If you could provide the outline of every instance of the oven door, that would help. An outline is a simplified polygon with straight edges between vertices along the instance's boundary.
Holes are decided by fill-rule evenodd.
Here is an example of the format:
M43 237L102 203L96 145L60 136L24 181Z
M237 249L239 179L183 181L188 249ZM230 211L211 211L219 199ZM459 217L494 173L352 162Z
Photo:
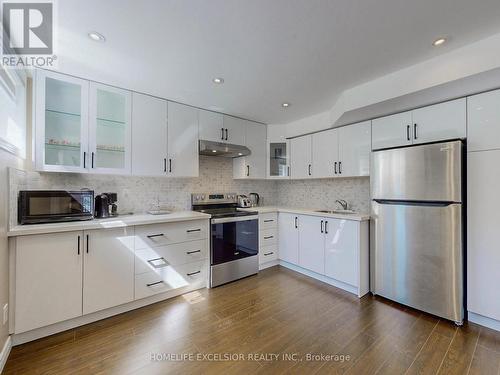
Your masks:
M258 215L252 215L250 216L211 219L211 265L215 265L235 260L257 255L258 253L258 239L259 235L258 228Z

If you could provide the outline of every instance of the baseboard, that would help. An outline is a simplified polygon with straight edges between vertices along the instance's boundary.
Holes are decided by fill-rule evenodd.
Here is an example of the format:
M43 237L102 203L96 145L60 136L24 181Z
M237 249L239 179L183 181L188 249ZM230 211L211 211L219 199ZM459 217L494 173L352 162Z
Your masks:
M468 319L469 321L486 327L497 331L500 331L500 321L495 319L489 318L472 312L468 312Z
M357 287L342 282L328 277L314 272L303 268L299 266L280 260L279 263L282 266L297 272L318 280L324 282L328 284L356 295L360 298L362 297Z
M279 260L273 260L259 265L259 270L263 270L267 268L275 266L279 264Z
M2 350L0 354L0 372L1 374L6 363L12 347L12 343L11 336L8 336L7 340L5 342Z

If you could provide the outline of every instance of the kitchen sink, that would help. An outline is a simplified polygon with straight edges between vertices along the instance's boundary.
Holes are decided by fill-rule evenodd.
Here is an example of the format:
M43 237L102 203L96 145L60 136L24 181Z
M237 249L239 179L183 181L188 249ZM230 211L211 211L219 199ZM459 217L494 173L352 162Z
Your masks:
M319 213L336 214L355 214L356 212L352 210L344 210L341 209L337 210L320 210L314 211Z

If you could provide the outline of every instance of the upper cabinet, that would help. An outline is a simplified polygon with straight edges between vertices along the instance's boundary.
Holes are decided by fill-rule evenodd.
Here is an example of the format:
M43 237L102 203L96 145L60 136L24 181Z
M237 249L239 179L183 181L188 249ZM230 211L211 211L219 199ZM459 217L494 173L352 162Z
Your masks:
M37 70L35 80L35 138L36 170L71 172L85 172L87 166L86 161L88 153L88 101L89 85L88 81L71 77L48 71Z
M291 155L290 166L290 175L292 179L305 179L312 178L313 169L312 168L312 135L307 135L291 139L290 144L290 151Z
M290 178L290 142L286 138L286 125L272 125L267 127L267 178L272 179L286 179Z
M332 177L339 174L339 129L333 129L317 133L312 135L312 166L313 176L316 178Z
M69 172L115 173L124 174L130 173L131 165L131 95L129 91L99 84L47 71L36 71L35 101L36 166L38 170Z
M132 113L132 174L139 176L162 176L166 174L167 160L167 100L133 92L132 101L133 110Z
M204 140L218 142L225 142L225 132L222 114L209 111L205 110L199 110L199 139Z
M468 97L467 102L468 129L467 130L468 135L467 146L467 151L476 151L500 149L500 90L496 90Z
M90 83L89 104L89 137L90 171L96 173L117 173L130 174L131 168L131 92L113 87L92 82Z
M363 122L339 128L339 157L338 176L343 177L369 176L370 166L371 142L371 122L368 121Z
M246 121L244 129L245 131L245 139L243 144L250 149L251 153L249 155L233 159L233 178L238 179L266 179L266 143L267 133L266 126L261 124Z
M234 117L225 115L223 116L224 132L224 141L231 144L244 145L245 143L246 125L249 121Z
M431 142L436 141L454 139L461 139L466 137L466 98L455 100L421 108L415 110L373 120L372 123L372 149L379 149Z
M199 174L198 129L198 111L196 108L168 101L168 158L166 166L167 175L174 177L197 177Z

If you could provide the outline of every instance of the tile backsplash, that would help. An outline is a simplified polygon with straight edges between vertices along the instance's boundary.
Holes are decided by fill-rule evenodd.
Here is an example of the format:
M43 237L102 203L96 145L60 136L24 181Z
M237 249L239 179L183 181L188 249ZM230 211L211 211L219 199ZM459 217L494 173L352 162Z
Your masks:
M233 180L232 175L232 159L200 156L200 176L196 178L141 177L88 174L58 173L43 173L9 169L10 203L10 225L17 224L17 198L19 190L34 189L50 189L77 190L88 187L97 193L106 192L118 192L119 213L131 212L140 213L156 207L159 201L162 208L174 210L187 210L191 209L190 194L198 192L234 192L242 194L253 192L259 193L264 205L284 206L302 208L335 208L335 199L346 199L354 209L361 212L369 212L369 178L305 180L284 181L272 180Z

